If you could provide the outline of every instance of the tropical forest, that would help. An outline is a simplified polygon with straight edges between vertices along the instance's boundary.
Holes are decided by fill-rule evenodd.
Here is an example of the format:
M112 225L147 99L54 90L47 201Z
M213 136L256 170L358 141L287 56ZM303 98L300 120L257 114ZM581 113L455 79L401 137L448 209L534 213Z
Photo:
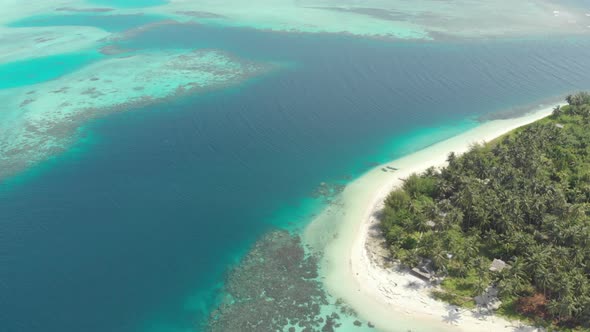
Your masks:
M469 308L478 306L476 299L493 287L501 304L496 309L499 314L524 319L529 322L560 330L584 330L590 327L590 93L580 93L566 97L567 105L555 108L551 116L520 128L491 142L475 145L464 155L448 154L448 166L441 169L430 168L422 174L415 174L404 180L403 186L388 195L381 221L381 227L391 254L405 265L415 269L427 263L429 273L441 284L434 296L451 303Z

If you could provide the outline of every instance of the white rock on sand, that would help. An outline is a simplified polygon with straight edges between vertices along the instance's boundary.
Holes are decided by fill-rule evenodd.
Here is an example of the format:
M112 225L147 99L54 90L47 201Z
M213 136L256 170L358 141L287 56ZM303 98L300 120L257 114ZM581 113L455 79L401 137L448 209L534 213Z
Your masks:
M402 183L401 179L432 166L439 167L444 166L449 152L465 153L473 143L489 141L514 129L542 118L550 114L553 108L546 108L515 119L490 121L474 129L387 164L400 169L394 172L385 172L380 169L385 166L378 166L350 184L344 190L336 207L326 210L315 219L305 231L304 240L313 247L323 251L322 272L327 290L336 297L343 299L357 311L361 317L373 323L381 331L537 331L535 328L524 326L518 322L511 322L499 317L480 315L475 311L459 309L434 299L430 295L431 287L405 271L400 271L395 268L383 269L381 251L370 234L375 232L377 221L375 215L383 206L383 201L391 190Z

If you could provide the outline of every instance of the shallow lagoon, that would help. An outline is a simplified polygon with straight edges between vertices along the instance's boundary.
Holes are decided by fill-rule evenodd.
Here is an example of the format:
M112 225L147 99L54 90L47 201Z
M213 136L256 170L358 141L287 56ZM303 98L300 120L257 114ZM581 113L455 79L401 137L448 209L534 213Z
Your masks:
M89 2L93 4L104 6L110 6L120 8L131 8L146 7L162 5L167 3L169 1L163 0L90 0Z
M254 79L237 87L179 99L94 121L83 128L82 134L92 138L78 144L75 149L0 185L0 262L0 277L5 288L0 315L5 331L181 331L193 329L209 309L228 265L235 262L256 238L276 225L299 229L323 203L310 197L321 182L343 183L367 170L370 166L410 152L474 126L475 117L519 105L529 105L547 97L589 87L590 40L580 39L541 41L535 40L479 43L394 43L330 35L266 33L254 30L170 25L147 31L119 44L140 49L163 48L219 48L250 59L276 61L291 64L286 69Z
M9 27L38 27L61 26L90 26L99 28L111 32L117 32L122 31L136 27L163 20L166 16L144 14L140 13L134 14L92 14L76 13L78 14L54 15L42 15L29 17L10 23Z
M61 76L75 71L99 59L103 56L97 52L89 51L89 52L66 54L37 58L28 60L11 62L11 63L0 64L0 89L12 88L34 84L54 79Z

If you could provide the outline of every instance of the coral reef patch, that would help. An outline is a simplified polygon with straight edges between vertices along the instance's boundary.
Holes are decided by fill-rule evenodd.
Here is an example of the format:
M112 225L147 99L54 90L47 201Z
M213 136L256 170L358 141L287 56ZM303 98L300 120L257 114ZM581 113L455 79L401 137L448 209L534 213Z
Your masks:
M360 326L361 322L351 317L355 314L340 301L333 303L329 295L323 289L319 274L318 258L314 255L308 254L302 244L300 237L283 230L274 230L264 235L252 248L239 264L227 274L222 292L223 296L217 308L213 310L206 325L202 329L209 332L238 331L333 331L344 324L343 318L351 319L351 325Z

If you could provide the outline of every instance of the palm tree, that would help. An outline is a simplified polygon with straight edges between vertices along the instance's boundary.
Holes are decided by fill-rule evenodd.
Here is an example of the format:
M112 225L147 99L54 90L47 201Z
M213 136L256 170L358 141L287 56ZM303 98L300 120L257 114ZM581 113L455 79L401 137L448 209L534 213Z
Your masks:
M551 254L551 247L536 245L531 247L529 252L524 256L525 267L530 275L532 276L536 286L540 286L543 290L543 294L547 295L546 291L549 282L552 276L549 268L553 258Z
M523 290L530 284L528 276L524 268L522 261L517 258L512 264L512 267L504 273L503 278L501 279L499 284L501 292L510 296L518 296L522 290Z

